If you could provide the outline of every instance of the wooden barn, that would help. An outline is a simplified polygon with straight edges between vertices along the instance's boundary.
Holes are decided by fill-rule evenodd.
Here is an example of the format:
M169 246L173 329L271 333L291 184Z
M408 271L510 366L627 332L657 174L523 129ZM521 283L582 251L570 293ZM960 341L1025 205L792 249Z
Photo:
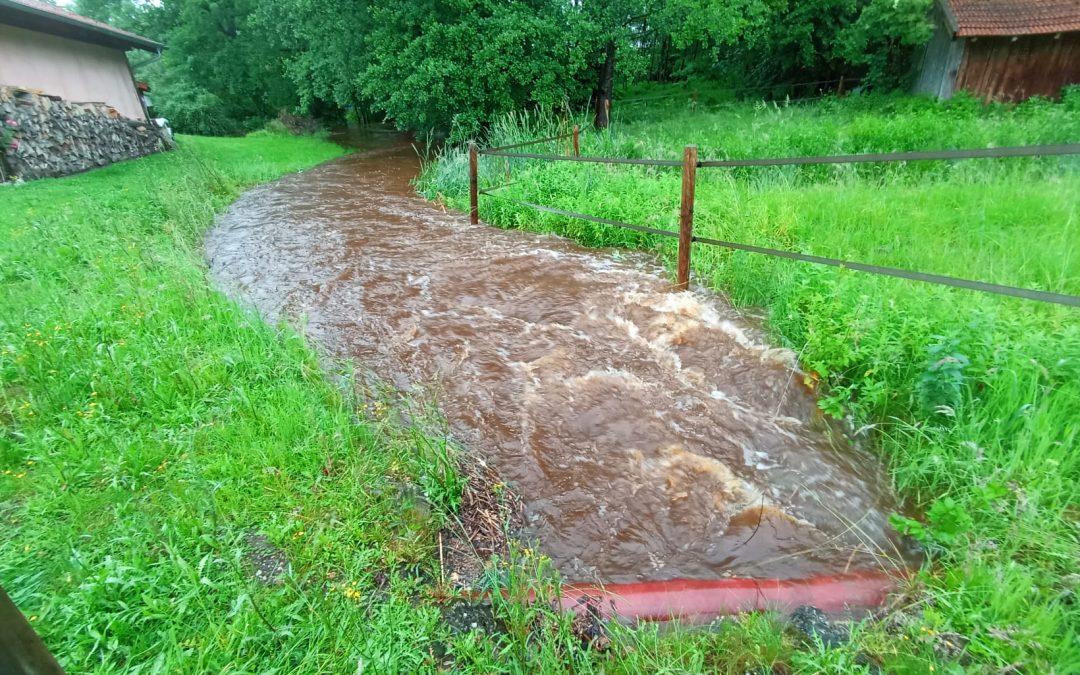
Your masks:
M1019 101L1035 95L1058 98L1064 86L1080 83L1080 0L937 0L934 12L936 30L926 49L915 91L949 99L956 91L963 90L986 100Z

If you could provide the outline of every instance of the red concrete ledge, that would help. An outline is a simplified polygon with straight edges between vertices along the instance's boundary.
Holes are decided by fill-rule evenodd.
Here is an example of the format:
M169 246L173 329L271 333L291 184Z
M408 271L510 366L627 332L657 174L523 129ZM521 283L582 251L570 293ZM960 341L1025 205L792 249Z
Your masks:
M840 615L869 610L880 606L898 579L882 572L865 572L841 575L827 575L796 579L765 579L737 578L717 580L692 580L682 579L611 585L565 585L562 589L561 607L565 610L582 610L587 604L597 608L603 617L650 621L677 620L684 623L706 623L721 616L745 612L771 610L788 613L801 606L813 606L830 615Z

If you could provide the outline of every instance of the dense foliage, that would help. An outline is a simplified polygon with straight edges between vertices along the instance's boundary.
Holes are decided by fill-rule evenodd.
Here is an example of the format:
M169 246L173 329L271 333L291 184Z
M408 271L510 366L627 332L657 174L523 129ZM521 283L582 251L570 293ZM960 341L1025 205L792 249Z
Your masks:
M863 76L864 83L881 88L905 84L920 46L929 36L929 0L628 0L565 2L561 0L405 0L388 4L367 1L256 0L76 0L77 11L165 42L168 47L161 61L137 71L154 86L157 111L181 131L228 135L256 128L281 111L340 115L348 108L361 117L388 118L402 128L456 132L459 137L470 135L497 114L529 106L544 109L579 107L611 98L614 86L644 79L705 78L731 86Z

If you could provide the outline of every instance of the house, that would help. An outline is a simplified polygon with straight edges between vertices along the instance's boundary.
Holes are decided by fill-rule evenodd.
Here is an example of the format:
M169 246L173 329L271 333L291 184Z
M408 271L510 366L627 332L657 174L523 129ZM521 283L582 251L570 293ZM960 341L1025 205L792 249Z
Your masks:
M106 104L128 119L145 121L148 117L126 56L128 49L159 53L163 46L154 41L36 0L0 0L0 86L16 87L72 102Z
M13 179L26 180L64 176L159 152L173 147L172 137L155 121L149 120L145 100L135 81L125 52L139 50L159 54L162 44L36 0L0 0L0 182Z
M1032 96L1059 97L1064 86L1080 83L1080 0L937 0L933 15L936 30L926 49L915 91L931 94L941 99L949 99L956 91L963 90L985 100L1020 101Z

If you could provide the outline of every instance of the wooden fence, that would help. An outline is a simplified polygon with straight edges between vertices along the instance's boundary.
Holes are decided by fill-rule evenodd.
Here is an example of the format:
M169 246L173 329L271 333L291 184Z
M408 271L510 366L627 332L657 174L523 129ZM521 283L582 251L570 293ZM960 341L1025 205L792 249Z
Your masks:
M482 149L472 142L469 147L470 199L470 219L473 224L479 223L478 201L480 195L494 196L533 209L554 214L678 239L676 274L676 289L688 289L692 246L696 243L761 254L809 263L848 268L863 272L1043 302L1080 307L1080 296L1003 285L774 249L742 243L695 236L693 230L696 177L698 168L720 168L935 161L1074 155L1080 155L1080 143L952 150L728 160L699 160L697 145L685 145L682 160L641 159L580 156L580 127L574 126L572 132L511 145ZM525 159L670 167L682 167L679 232L628 223L531 203L494 194L500 187L479 190L478 165L480 155ZM572 138L572 155L563 155L511 152L521 147Z

